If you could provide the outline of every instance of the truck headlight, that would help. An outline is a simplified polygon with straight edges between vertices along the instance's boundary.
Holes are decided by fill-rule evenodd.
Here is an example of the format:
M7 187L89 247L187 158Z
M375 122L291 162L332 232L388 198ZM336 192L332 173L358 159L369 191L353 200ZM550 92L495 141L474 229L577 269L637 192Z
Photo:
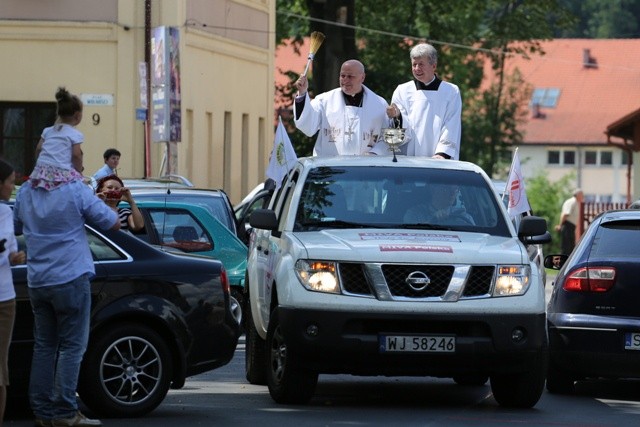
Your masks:
M500 265L498 269L493 296L507 296L520 295L524 294L527 290L531 281L531 271L529 266L519 265Z
M295 271L300 281L308 290L321 292L334 293L339 294L340 290L337 272L337 264L333 262L306 260L298 260L295 265Z

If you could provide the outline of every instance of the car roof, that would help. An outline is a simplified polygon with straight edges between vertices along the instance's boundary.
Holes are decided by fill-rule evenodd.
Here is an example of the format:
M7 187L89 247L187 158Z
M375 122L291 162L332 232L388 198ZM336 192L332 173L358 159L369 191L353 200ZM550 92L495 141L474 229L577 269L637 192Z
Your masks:
M417 168L449 169L464 170L485 173L478 165L464 161L435 159L428 157L405 156L401 155L397 155L397 162L393 162L393 156L386 156L368 155L366 156L343 156L321 157L307 157L298 159L298 162L302 164L307 168L321 167L360 166L408 167Z
M223 190L215 189L205 189L189 187L176 187L172 185L164 188L132 188L131 191L133 195L138 195L151 194L155 195L165 193L169 190L173 193L178 194L186 195L187 194L202 195L218 197L222 197Z
M121 178L125 187L132 189L137 188L158 188L175 187L188 188L193 187L193 184L187 179L183 177L175 175L166 176L151 178Z
M626 210L615 210L607 211L601 214L601 223L623 220L640 220L640 210L636 209L628 209Z

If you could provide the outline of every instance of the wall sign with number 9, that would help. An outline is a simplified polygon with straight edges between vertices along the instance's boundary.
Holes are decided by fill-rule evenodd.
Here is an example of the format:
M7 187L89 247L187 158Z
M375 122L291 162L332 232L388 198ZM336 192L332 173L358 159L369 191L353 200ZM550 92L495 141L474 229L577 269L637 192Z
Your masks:
M92 115L93 125L98 126L100 122L100 115L98 113L95 113Z

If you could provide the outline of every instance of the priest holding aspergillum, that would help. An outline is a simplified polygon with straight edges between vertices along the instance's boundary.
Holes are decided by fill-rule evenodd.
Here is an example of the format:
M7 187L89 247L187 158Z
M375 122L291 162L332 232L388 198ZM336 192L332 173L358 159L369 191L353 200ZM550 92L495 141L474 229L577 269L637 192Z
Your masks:
M294 83L298 91L294 104L294 119L296 127L305 134L312 137L318 131L317 139L313 151L313 156L356 155L368 154L380 139L381 129L387 127L389 122L386 111L388 105L385 99L376 94L364 85L365 71L363 64L356 60L348 60L342 64L339 77L340 87L318 95L312 100L308 93L308 80L304 74Z
M407 144L402 148L404 154L415 156L426 156L447 159L459 159L460 153L461 125L461 117L462 103L459 88L453 84L442 80L435 74L438 58L436 49L432 45L425 43L420 43L413 47L410 52L413 80L399 85L393 93L391 105L387 109L388 116L394 120L397 127L407 128Z

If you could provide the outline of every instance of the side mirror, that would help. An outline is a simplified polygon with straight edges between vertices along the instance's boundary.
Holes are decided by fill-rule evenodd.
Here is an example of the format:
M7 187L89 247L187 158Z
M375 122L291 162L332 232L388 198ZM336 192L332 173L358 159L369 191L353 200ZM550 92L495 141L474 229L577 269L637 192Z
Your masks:
M544 267L552 269L559 270L563 267L569 256L565 254L555 255L547 255L544 260Z
M518 238L525 244L542 244L551 242L551 235L547 229L547 224L545 219L537 216L526 216L521 219L518 229Z
M278 223L275 212L269 209L257 209L252 212L249 219L249 223L251 227L261 229L273 231L277 229Z

